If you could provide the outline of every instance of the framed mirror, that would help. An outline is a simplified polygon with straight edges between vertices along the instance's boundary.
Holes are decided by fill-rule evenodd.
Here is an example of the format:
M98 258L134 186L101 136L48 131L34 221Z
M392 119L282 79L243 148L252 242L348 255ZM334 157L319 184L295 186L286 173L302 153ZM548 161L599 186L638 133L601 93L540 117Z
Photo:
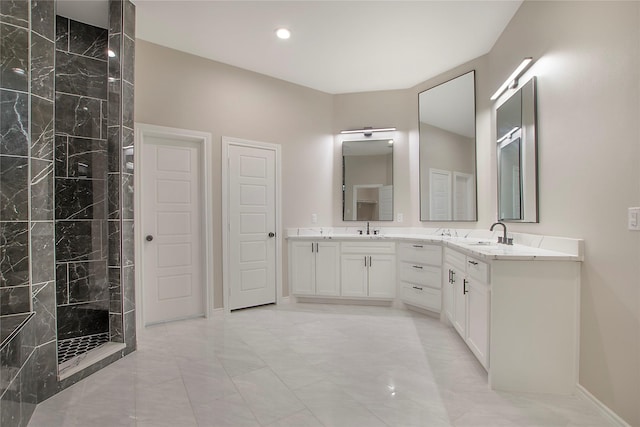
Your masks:
M343 221L393 221L393 139L377 139L375 140L357 140L343 141L342 145L343 171L342 191L343 195Z
M498 220L510 222L538 222L537 166L536 97L536 79L533 77L499 106L496 113L496 124L498 167Z
M472 71L420 93L419 97L420 209L420 221L477 221L475 106L475 71Z

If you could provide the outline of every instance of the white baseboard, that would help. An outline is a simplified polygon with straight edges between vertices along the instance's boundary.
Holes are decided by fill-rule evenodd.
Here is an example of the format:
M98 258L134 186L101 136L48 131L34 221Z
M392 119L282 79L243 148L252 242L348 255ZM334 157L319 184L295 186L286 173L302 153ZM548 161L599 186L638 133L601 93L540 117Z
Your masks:
M613 411L598 399L594 396L586 389L582 385L578 384L576 388L577 395L588 401L596 407L603 417L610 421L615 425L621 427L632 427Z
M289 304L291 303L290 296L285 296L287 297L281 297L280 302L282 304Z
M216 308L212 310L212 317L222 316L226 313L225 312L224 308Z

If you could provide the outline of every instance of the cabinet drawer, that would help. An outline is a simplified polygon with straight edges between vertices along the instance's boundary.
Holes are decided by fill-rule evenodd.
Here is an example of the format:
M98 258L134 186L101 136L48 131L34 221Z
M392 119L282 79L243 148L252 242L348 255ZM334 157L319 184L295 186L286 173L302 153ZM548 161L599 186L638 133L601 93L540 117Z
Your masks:
M401 282L401 297L404 302L439 312L441 308L441 291L439 290L429 288L404 282Z
M418 285L424 285L433 288L440 289L441 285L441 268L415 263L400 262L400 280L412 283Z
M397 250L402 261L433 265L442 265L442 249L440 246L423 243L400 243Z
M466 257L467 265L467 272L470 277L474 279L483 283L489 283L488 270L488 265L483 262L471 257Z
M449 248L445 248L445 262L457 268L462 271L466 271L466 259L467 257L463 254L459 252L453 250Z
M373 254L395 254L395 242L383 242L377 241L373 242L369 241L367 242L342 242L341 246L342 248L342 253L350 253Z

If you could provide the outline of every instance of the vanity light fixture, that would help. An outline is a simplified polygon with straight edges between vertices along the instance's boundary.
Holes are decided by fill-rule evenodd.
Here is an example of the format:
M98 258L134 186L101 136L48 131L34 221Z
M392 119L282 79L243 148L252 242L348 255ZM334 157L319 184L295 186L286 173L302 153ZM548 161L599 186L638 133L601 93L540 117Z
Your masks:
M382 132L395 131L396 129L395 127L381 128L364 127L363 129L345 130L344 130L339 133L344 134L348 134L363 133L365 137L366 136L371 136L373 133L378 132Z
M531 64L533 60L531 57L526 57L520 64L491 97L490 100L494 101L508 88L516 88L518 85L518 80L524 72Z
M276 36L280 39L281 39L285 40L290 38L291 37L291 33L289 29L283 27L276 29Z
M497 141L498 144L508 138L511 138L514 133L520 129L520 127L514 127L512 129L499 139Z

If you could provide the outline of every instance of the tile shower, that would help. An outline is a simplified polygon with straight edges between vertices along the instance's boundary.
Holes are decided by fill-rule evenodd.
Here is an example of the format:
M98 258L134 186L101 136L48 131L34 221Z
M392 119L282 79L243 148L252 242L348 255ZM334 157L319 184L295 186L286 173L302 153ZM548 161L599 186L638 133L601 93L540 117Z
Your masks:
M99 28L56 15L56 3L48 0L1 0L0 8L0 324L2 343L0 348L1 426L25 426L36 404L134 350L135 334L133 241L133 67L135 44L135 8L130 1L110 0L109 5L109 28ZM83 369L82 354L104 343L121 345L113 353ZM80 363L76 371L65 373L65 368Z

